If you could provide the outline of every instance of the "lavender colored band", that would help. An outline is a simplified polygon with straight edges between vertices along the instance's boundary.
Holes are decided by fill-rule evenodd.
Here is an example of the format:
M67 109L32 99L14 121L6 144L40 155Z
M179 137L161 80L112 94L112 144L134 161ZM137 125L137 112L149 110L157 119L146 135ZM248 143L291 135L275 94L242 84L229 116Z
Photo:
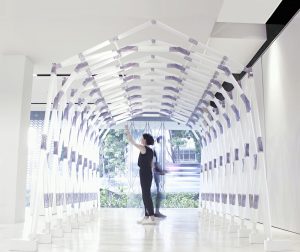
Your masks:
M240 115L239 111L235 105L233 104L232 103L231 108L235 115L236 121L240 121Z
M235 161L238 161L239 159L239 150L240 149L236 148L234 154L235 152Z
M170 114L173 112L167 109L161 109L160 111L165 113Z
M190 55L190 51L187 50L181 47L170 47L169 50L169 52L177 52L185 55L188 56Z
M210 83L215 85L216 86L220 89L222 86L220 82L219 81L215 79L212 79L211 78Z
M216 123L218 126L220 130L220 133L223 134L223 127L219 120L217 120Z
M257 146L258 150L256 151L260 152L263 152L264 150L263 146L262 137L258 137L257 140Z
M250 155L250 145L251 144L247 143L245 145L245 157L249 157Z
M129 96L128 99L128 100L132 100L142 98L142 96L140 95L131 95L133 96Z
M182 83L182 79L179 78L175 76L165 76L165 80L172 80L179 83Z
M164 90L168 90L172 91L176 93L179 93L179 90L176 88L169 86L165 87L164 86Z
M226 113L224 113L223 116L226 121L228 129L229 128L231 128L231 124L230 119Z
M223 166L223 156L220 156L219 159L219 166Z
M137 52L138 51L138 47L136 46L126 46L122 48L117 51L119 54L126 52Z
M183 72L185 71L185 67L184 67L181 65L173 63L169 63L171 64L167 64L167 68L174 68L179 70Z
M58 92L55 97L53 103L53 107L54 109L58 109L58 106L59 102L64 94L64 93L62 90Z
M218 167L217 166L217 159L214 159L214 168Z
M163 99L169 99L175 101L176 101L176 97L169 95L163 95L163 97L162 95Z
M245 94L241 94L241 96L240 96L242 100L243 101L247 112L250 112L251 110L251 105L249 100Z
M226 155L226 163L229 164L230 162L230 152L227 152Z
M43 150L46 150L47 146L47 135L46 134L42 134L41 140L41 144L40 148Z
M135 67L139 67L139 64L137 63L132 62L130 63L125 64L121 66L120 65L120 69L125 69L133 67L137 68Z
M214 135L214 138L217 138L217 133L214 127L211 127L211 129Z
M90 82L94 81L94 77L92 76L91 76L87 78L83 81L82 85L84 86L84 87L88 85Z
M71 89L71 93L70 96L72 97L76 96L75 95L78 90L79 89Z
M81 62L83 63L79 63L75 68L74 71L77 73L82 69L88 66L88 63L86 62Z
M127 88L126 87L125 91L128 92L135 90L141 90L141 86L132 86Z
M125 82L136 79L140 79L140 76L138 75L131 75L127 76L124 78L123 79L124 83Z
M195 39L191 38L190 37L188 41L193 44L196 45L198 44L198 41Z
M90 97L95 96L93 95L98 93L99 95L100 93L101 92L99 88L96 88L92 90L91 91L89 94Z
M218 69L222 70L227 76L231 75L231 71L230 70L227 66L220 64L219 66L218 64Z
M53 144L53 153L54 155L58 155L58 141L54 141Z
M205 91L203 95L205 97L207 95L211 97L212 98L214 98L214 94L210 91L209 90L205 90Z
M162 102L161 105L163 106L167 106L171 108L174 108L174 105L170 103L166 102Z

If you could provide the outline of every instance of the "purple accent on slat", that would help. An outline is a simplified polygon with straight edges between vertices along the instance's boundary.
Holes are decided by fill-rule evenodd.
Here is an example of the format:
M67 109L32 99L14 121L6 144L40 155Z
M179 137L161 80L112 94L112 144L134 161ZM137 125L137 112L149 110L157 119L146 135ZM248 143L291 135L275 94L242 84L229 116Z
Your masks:
M256 153L253 157L254 159L254 170L256 170L258 165L258 158Z
M51 70L51 74L56 74L57 72L57 65L58 64L54 63L53 62Z
M262 137L258 137L257 140L257 149L258 147L257 151L259 152L263 152L264 150L263 146Z
M59 102L64 94L64 93L62 90L58 92L55 97L53 103L53 108L55 109L59 108L58 107Z
M176 88L169 86L165 87L164 86L164 90L168 90L172 91L176 93L179 93L179 90Z
M173 108L174 108L174 105L170 103L164 102L160 104L163 106L167 106Z
M230 76L231 75L231 71L230 70L227 66L223 65L219 64L221 65L218 65L218 69L222 70L225 74L225 75Z
M219 166L223 166L223 156L220 156L219 159Z
M232 103L231 108L235 115L236 121L240 121L240 115L239 111L235 105L233 104Z
M138 47L136 46L126 46L122 48L121 48L118 50L116 51L120 54L126 52L136 52L138 51Z
M163 97L162 95L163 99L169 99L175 101L176 101L176 98L174 96L168 95L163 95Z
M82 85L84 86L84 87L88 85L90 82L94 81L94 77L92 76L91 76L87 78L83 81Z
M71 162L75 162L76 158L76 152L75 151L71 151Z
M241 96L240 96L242 100L243 101L247 112L250 112L251 110L251 105L249 100L245 94L241 94Z
M214 127L211 127L212 132L213 132L215 140L217 137L217 133Z
M245 67L243 71L248 74L248 78L253 77L253 72L252 67Z
M258 209L259 205L259 195L255 194L254 196L253 203L253 207L254 209Z
M207 95L211 97L212 98L214 98L214 94L212 92L208 90L206 90L203 95L204 98L206 95Z
M238 161L239 159L239 150L237 147L234 151L235 155L235 161Z
M45 193L44 194L44 198L43 196L44 200L44 208L49 208L50 204L49 199L49 194Z
M188 56L186 56L183 58L187 61L192 62L192 58Z
M87 167L88 163L88 162L87 158L84 158L83 165L83 167Z
M196 121L191 118L190 117L189 122L193 123L194 126L196 123ZM191 128L191 125L187 125L190 126Z
M105 117L109 116L109 113L108 112L104 112L102 113L101 113L99 117Z
M213 169L212 168L212 161L209 161L209 170Z
M73 97L74 97L76 93L78 90L79 89L71 89L71 91L70 96Z
M206 108L207 115L209 120L212 121L213 121L213 117L207 109Z
M217 159L214 159L214 168L218 167L217 166Z
M224 112L223 116L226 121L228 129L229 128L231 128L231 123L229 118L227 114L225 113Z
M164 112L169 114L173 113L169 110L165 109L162 109L159 111Z
M223 134L223 127L219 120L217 120L216 123L218 126L221 134Z
M169 63L168 65L167 63L167 68L174 68L179 70L183 72L185 71L185 67L184 67L181 65L174 63Z
M139 64L137 63L131 62L120 66L120 69L125 69L133 67L139 67Z
M72 107L72 104L68 104L64 110L63 117L64 120L68 120L70 108Z
M98 93L100 96L101 92L99 88L94 88L96 89L91 90L89 94L90 97L94 96L93 95Z
M176 82L181 83L182 81L183 80L175 76L165 76L165 80L172 80Z
M40 148L43 150L46 150L47 148L47 135L46 134L42 134L41 139L41 144Z
M204 104L205 106L209 106L209 102L206 100L201 99L199 102L199 105Z
M126 87L125 91L128 92L135 90L141 90L141 86L132 86L127 88Z
M169 50L169 52L177 52L185 55L188 56L190 55L190 51L187 50L187 49L180 47L170 47Z
M61 86L62 85L63 87L66 82L68 78L67 77L63 77L62 82Z
M210 83L215 85L216 86L220 89L222 86L220 82L219 81L215 79L212 79L211 78Z
M249 194L249 207L252 208L253 208L253 197L254 199L253 194Z
M104 98L98 98L95 102L96 106L97 105L102 102L104 102Z
M143 97L140 95L131 95L133 96L129 96L128 99L129 100L138 99Z
M207 142L205 138L203 138L203 140L205 144L205 146L207 146Z
M223 204L227 204L227 200L228 196L226 193L222 193L222 202Z
M193 44L196 45L198 44L198 41L195 39L191 38L190 37L188 41Z
M58 141L54 141L53 144L53 153L54 155L58 155Z
M132 80L140 79L140 76L138 75L130 75L123 78L124 83L125 82Z
M88 66L88 63L86 62L81 62L83 63L79 63L75 68L74 71L77 73L82 69Z
M84 156L80 155L78 157L77 163L78 165L82 165L83 163L83 157Z
M250 155L250 145L251 144L247 143L245 145L245 157L249 157Z
M89 164L89 169L92 169L92 161L90 159Z
M226 155L226 163L229 164L230 164L230 152L227 152Z
M63 147L62 150L62 159L67 159L68 157L68 147Z
M220 203L221 194L220 193L216 193L215 196L216 202L219 203Z

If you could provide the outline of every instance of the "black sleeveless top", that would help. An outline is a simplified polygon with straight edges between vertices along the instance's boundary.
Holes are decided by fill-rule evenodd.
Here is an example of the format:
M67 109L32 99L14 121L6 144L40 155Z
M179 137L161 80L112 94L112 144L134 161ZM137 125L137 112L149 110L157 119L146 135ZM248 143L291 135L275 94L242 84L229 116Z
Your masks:
M146 151L146 153L144 154L140 153L139 155L138 162L138 166L143 170L147 170L152 171L153 152L154 151L150 148L146 146L145 145Z

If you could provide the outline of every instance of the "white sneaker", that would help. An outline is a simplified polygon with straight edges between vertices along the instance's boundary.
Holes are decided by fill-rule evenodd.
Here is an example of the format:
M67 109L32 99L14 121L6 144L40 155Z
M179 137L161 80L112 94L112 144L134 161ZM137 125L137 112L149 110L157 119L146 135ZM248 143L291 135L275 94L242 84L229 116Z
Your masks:
M144 216L142 219L137 221L138 224L144 224L142 223L148 219L150 218L148 216Z
M155 217L150 218L152 217L150 217L148 218L141 222L143 223L140 224L145 225L153 225L157 224Z

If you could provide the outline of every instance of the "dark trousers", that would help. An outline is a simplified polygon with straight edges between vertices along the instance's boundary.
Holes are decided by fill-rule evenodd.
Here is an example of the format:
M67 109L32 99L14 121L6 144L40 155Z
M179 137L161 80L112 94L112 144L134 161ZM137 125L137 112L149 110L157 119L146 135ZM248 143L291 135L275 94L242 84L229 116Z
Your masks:
M139 172L140 177L140 181L142 192L142 197L145 209L145 216L153 216L154 214L154 209L151 194L151 186L153 177L152 174L151 168L147 169L145 169L141 168Z
M159 210L162 199L162 194L160 190L160 177L161 175L157 172L155 172L154 175L154 179L156 186L156 194L155 211L157 213L159 213Z

